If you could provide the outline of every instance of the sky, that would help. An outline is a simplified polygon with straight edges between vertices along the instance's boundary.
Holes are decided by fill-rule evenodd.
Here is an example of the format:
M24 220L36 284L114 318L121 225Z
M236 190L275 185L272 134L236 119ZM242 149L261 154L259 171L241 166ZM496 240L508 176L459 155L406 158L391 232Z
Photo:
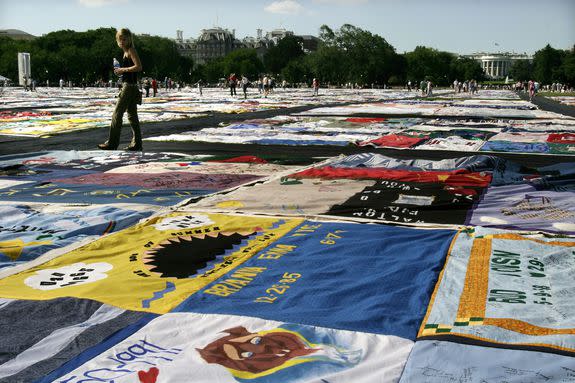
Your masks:
M477 52L511 52L532 54L549 44L556 49L571 49L575 44L575 0L207 0L0 0L0 29L18 29L37 36L63 29L82 31L104 27L127 27L137 34L145 33L175 39L177 30L182 30L185 39L198 37L202 29L218 26L235 32L237 37L255 36L259 27L265 32L280 28L292 31L297 35L318 35L320 26L324 24L335 30L347 23L384 37L399 53L411 51L419 45L460 54L469 54Z

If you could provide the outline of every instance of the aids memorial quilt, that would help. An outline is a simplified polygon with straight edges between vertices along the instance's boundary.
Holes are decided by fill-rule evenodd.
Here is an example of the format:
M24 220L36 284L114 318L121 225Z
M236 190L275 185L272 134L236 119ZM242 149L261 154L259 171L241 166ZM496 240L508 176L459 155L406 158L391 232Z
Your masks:
M153 137L146 139L152 141L193 141L242 144L311 145L336 145L343 146L377 138L385 132L398 132L423 121L417 118L408 118L396 119L392 118L330 117L325 118L290 116L278 116L266 119L248 120L223 126L203 128L199 130Z
M493 186L488 189L482 200L472 212L469 224L478 226L528 230L540 230L551 232L575 234L575 207L573 203L575 196L572 190L547 190L536 187L530 184L521 184L519 185Z
M286 170L280 166L265 164L225 164L214 162L203 163L192 156L164 153L131 155L118 152L105 153L99 152L48 152L23 156L8 156L0 158L0 174L7 181L0 190L0 196L6 201L73 203L89 205L94 204L126 203L168 206L180 203L190 198L195 198L228 189L263 178L273 172Z
M196 206L252 212L275 212L283 214L312 214L327 215L411 224L422 223L464 224L469 210L478 199L491 180L491 174L475 172L460 168L456 170L422 170L385 168L381 160L378 167L346 166L344 160L338 158L324 164L282 177L276 177L267 182L238 190L228 194L215 196L198 202ZM387 163L391 166L396 166L391 162Z
M156 316L155 315L132 311L128 311L94 301L71 298L60 298L46 301L30 300L14 300L0 299L0 382L32 382L43 378L69 360L79 357L92 348L99 345L114 334L117 341L124 338L140 328Z
M72 362L39 381L39 383L58 382L76 383L92 381L109 382L223 382L233 383L314 382L320 381L339 382L397 382L413 345L412 341L398 337L363 333L239 316L187 313L170 313L154 319L141 329L112 348L96 347L94 358L83 363Z
M243 277L241 270L213 281L183 302L177 310L182 311L244 315L255 315L262 318L351 330L401 336L413 340L422 314L422 306L426 306L430 291L435 282L451 240L455 232L451 230L427 230L386 226L314 221L303 221L274 243L253 256L242 265L243 269L259 272L255 279ZM399 259L394 255L406 244L411 249ZM417 278L418 283L413 283L413 278Z
M538 109L536 105L526 101L495 99L485 99L481 98L459 101L444 99L422 100L399 100L317 108L294 114L298 117L328 119L373 118L400 120L419 119L421 123L410 126L397 124L394 129L380 129L369 134L379 136L354 141L350 139L349 144L382 148L453 151L468 152L509 152L551 154L574 154L574 145L571 141L574 130L575 119L559 114Z
M460 117L464 116L478 118L503 119L507 118L522 119L547 118L557 118L560 114L536 109L535 105L521 101L496 101L488 103L478 103L478 99L465 103L458 103L448 100L394 100L396 101L375 102L342 106L320 107L296 114L303 116L407 116L430 117Z
M116 102L117 88L111 87L93 87L89 90L69 88L62 89L52 88L42 88L37 92L24 92L20 87L3 87L3 107L0 113L0 134L33 137L41 137L87 129L108 127ZM361 89L350 90L346 89L324 89L321 98L313 97L310 89L286 88L263 97L260 93L248 89L248 99L227 96L219 87L205 88L201 91L195 87L186 87L175 91L161 91L156 97L144 97L142 104L138 108L140 122L144 124L202 117L215 113L237 114L301 106L355 101L361 102L402 97L414 98L414 95L404 91Z
M126 228L151 215L154 211L139 205L126 206L118 205L87 207L76 207L60 205L30 204L13 204L5 203L0 205L0 268L26 263L51 250L73 244L88 238L96 238L103 235Z
M94 171L106 171L119 166L152 162L177 162L193 160L198 160L195 157L183 154L173 153L159 153L147 152L137 153L125 151L44 151L42 152L28 153L17 155L9 155L0 157L3 172L9 172L1 175L11 177L19 177L29 175L24 171L32 171L46 167L50 170L81 170L89 172Z
M122 383L202 382L277 383L563 382L575 381L574 279L575 275L575 189L573 163L554 161L552 154L575 154L575 120L539 110L512 92L485 91L470 99L438 89L433 99L397 100L409 92L374 90L329 90L314 99L309 89L279 89L264 100L218 100L221 90L207 90L200 98L194 89L143 101L142 114L146 122L165 121L206 112L236 113L309 104L356 101L362 104L316 109L300 115L251 120L153 139L273 145L355 145L397 149L406 160L370 153L319 159L290 151L290 159L271 163L252 155L233 159L173 153L87 152L42 152L0 157L0 382ZM93 108L109 110L114 101L103 97L94 104L83 101L25 115L0 114L0 134L43 135L96 126L104 120ZM416 159L450 149L478 155L440 160ZM515 153L538 153L529 159L556 164L539 168L528 161L514 162ZM487 154L491 151L510 152L502 157Z
M301 220L287 220L267 218L251 218L217 215L200 215L174 213L166 215L160 215L125 230L101 238L44 263L0 280L0 295L6 298L23 299L51 299L68 296L91 299L126 309L162 313L167 312L207 284L241 265L250 257L273 242L296 226ZM248 268L240 272L255 276L263 270Z
M0 381L70 382L96 379L107 382L191 379L197 381L262 382L286 381L312 382L320 378L343 382L357 376L362 381L397 382L411 349L455 231L451 230L430 230L274 217L213 214L178 211L151 217L136 225L98 239L45 262L0 279L0 329L4 329L0 344L9 348L0 362ZM15 312L28 311L30 318L14 331L9 331ZM411 251L399 260L395 255L407 244Z
M574 233L575 189L571 163L560 163L538 168L493 156L482 155L442 160L397 159L371 153L362 154L333 158L298 172L272 178L260 184L240 188L230 193L208 197L193 204L196 208L229 211L275 214L336 216L342 219L363 220L411 225L434 224L462 226L471 225L526 230L537 230L568 234Z
M439 383L464 381L473 382L511 382L515 383L528 382L568 382L574 379L573 357L542 352L488 347L433 340L420 340L415 343L401 377L400 383L418 383L422 382Z
M420 329L418 339L448 340L463 343L483 345L493 345L505 348L553 352L573 357L575 353L575 328L572 297L574 293L573 276L575 270L574 243L572 238L558 238L529 235L506 231L477 228L472 232L463 232L458 235L449 253L446 264L435 290L424 321Z

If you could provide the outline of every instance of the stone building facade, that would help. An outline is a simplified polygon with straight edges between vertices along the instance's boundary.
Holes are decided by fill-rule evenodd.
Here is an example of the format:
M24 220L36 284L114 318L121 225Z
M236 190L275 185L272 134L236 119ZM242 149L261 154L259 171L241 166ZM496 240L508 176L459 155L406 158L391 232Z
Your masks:
M195 65L204 64L216 58L223 57L237 49L246 48L255 49L259 58L262 59L267 50L278 43L282 39L287 36L294 36L293 32L283 29L276 29L264 34L262 29L257 29L255 37L250 36L240 39L236 38L234 30L230 31L222 28L217 27L209 29L203 29L197 39L184 39L182 31L178 30L175 41L181 55L192 57ZM317 49L317 43L318 39L311 36L302 36L304 39L304 51L312 51Z
M242 47L242 42L235 37L235 31L231 31L221 28L211 28L209 29L203 29L197 39L193 39L183 40L183 31L177 31L177 37L175 41L178 47L180 54L191 57L196 64L204 64L213 59L225 56L231 52Z

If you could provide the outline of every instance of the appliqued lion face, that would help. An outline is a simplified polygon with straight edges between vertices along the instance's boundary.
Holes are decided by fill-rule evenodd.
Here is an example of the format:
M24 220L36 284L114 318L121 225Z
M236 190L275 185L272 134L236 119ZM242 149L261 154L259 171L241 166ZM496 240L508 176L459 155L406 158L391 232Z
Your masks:
M297 335L287 331L275 331L262 334L249 332L246 328L241 326L224 330L228 335L214 341L202 349L196 349L207 363L219 364L230 369L255 373L262 372L282 365L291 359L301 356L312 354L318 350L308 347Z

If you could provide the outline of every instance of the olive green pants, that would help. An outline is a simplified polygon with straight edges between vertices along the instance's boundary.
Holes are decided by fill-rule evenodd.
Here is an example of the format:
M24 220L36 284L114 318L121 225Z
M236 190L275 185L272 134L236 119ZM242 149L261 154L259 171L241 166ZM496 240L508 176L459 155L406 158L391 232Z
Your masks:
M118 99L112 118L112 120L109 132L109 138L107 142L108 146L113 149L117 149L119 144L121 131L123 122L123 115L127 110L128 119L132 129L133 137L130 146L142 147L142 139L139 121L137 111L137 104L140 92L137 85L124 83L120 92Z

